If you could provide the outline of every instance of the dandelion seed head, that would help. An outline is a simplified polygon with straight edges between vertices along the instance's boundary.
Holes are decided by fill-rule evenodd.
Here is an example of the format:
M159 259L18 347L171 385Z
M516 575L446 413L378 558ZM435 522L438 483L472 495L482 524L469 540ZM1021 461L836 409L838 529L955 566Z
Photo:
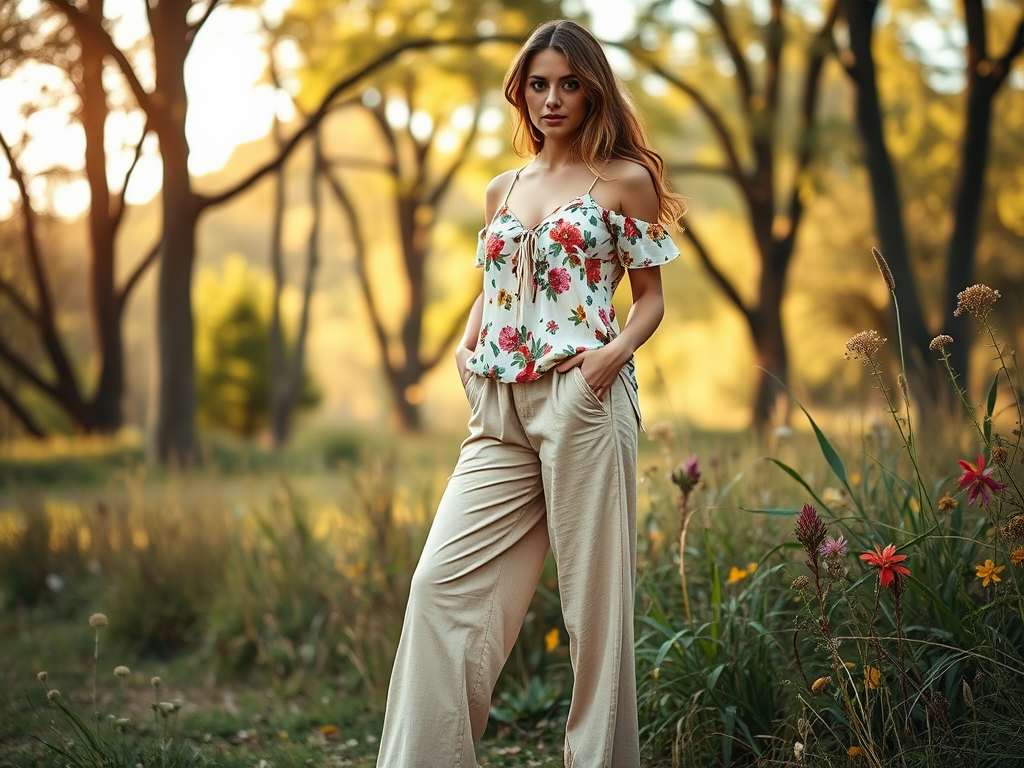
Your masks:
M151 687L155 688L159 688L162 684L162 680L159 676L155 676L151 678L150 683Z
M52 689L47 692L47 700L51 703L55 703L60 701L62 697L58 689Z
M951 345L954 341L952 337L946 334L940 334L932 339L929 345L929 350L938 351L944 350L947 346Z
M46 681L48 677L48 673L45 671L41 671L37 673L37 679L42 682Z
M877 248L872 247L871 251L879 270L885 283L887 290L891 293L895 293L895 282L891 271L883 255L879 252Z
M983 284L976 284L965 289L957 294L957 306L954 312L954 317L965 313L969 314L979 320L984 320L990 312L995 303L1000 297L999 291Z
M119 678L125 678L130 675L130 671L129 667L122 665L118 665L114 671L114 675Z
M876 330L859 331L845 343L847 351L844 356L847 360L861 360L866 363L874 358L886 340Z
M89 619L89 626L93 629L108 626L108 620L106 615L101 613L93 613Z

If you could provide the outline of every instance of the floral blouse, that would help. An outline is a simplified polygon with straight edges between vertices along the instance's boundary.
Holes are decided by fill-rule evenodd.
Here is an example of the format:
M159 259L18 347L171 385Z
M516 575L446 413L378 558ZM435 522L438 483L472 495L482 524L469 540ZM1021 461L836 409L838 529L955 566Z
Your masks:
M600 207L589 191L555 210L532 229L527 229L507 206L507 197L488 226L480 233L475 265L484 269L484 305L478 342L466 368L479 375L509 383L534 381L565 358L608 343L619 332L611 299L627 268L634 269L664 265L680 254L663 226L634 219ZM632 358L623 370L635 401L636 383Z

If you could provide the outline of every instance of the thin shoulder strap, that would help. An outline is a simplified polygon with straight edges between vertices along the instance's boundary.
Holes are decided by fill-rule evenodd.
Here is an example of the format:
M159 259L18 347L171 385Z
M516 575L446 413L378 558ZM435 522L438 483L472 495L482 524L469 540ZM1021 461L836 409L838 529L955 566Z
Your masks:
M601 177L597 175L595 175L595 179L594 180L588 189L586 194L590 194L592 191L597 182L599 181Z
M518 180L519 176L521 172L525 166L518 169L515 174L512 183L507 191L503 201L503 205L507 205L507 202L513 187Z

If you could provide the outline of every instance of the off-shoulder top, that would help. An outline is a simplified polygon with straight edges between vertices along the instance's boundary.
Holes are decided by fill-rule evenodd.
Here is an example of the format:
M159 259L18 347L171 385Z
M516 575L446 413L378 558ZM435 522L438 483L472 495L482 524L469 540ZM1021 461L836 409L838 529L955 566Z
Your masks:
M531 230L524 226L506 204L521 168L493 219L479 234L475 265L484 270L484 303L478 343L466 367L476 374L508 383L531 382L569 356L606 344L619 333L611 298L626 270L660 266L679 256L679 251L662 225L631 218L601 207L590 194L597 178L586 193L557 208ZM623 370L635 394L636 382L632 358Z

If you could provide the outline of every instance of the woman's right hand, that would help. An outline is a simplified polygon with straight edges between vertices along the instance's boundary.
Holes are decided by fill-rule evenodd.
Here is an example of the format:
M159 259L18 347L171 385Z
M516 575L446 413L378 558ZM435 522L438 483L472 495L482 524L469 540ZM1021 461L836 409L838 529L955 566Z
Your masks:
M460 343L457 348L455 353L456 363L459 374L464 389L468 383L471 376L476 375L466 367L469 359L473 357L475 350L467 347Z

